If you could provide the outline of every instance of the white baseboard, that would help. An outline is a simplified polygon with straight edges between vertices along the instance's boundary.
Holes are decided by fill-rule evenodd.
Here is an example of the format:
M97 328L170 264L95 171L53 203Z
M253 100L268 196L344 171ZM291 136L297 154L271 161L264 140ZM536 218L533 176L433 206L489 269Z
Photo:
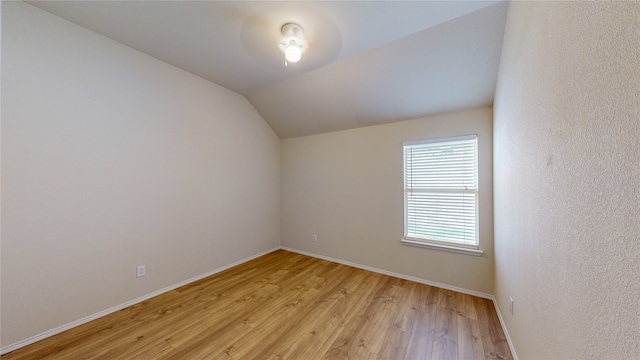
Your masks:
M507 330L506 325L501 314L497 301L495 297L496 296L492 296L492 300L498 317L503 331L508 344L509 348L514 359L514 360L518 360L518 358L516 353L515 348L512 342L509 334Z
M291 248L281 246L281 249L317 258L325 260L374 272L419 283L466 294L490 300L493 300L493 295L448 285L423 279L406 275L358 264L342 260L315 254Z
M186 280L154 292L102 311L42 333L7 346L0 348L0 356L49 337L78 326L97 319L136 304L191 283L202 279L236 266L267 254L280 249L280 247L276 247L271 249L213 270L198 276Z
M358 268L394 277L412 281L423 284L454 291L490 300L493 302L495 308L503 331L514 360L518 360L515 350L499 309L494 295L487 294L467 289L447 285L414 277L379 269L342 260L295 249L281 246L281 249L333 262Z

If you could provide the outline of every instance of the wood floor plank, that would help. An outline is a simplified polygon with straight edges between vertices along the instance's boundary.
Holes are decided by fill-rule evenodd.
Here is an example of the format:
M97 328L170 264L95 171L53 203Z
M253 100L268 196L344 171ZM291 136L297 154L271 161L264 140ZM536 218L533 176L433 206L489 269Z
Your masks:
M294 360L345 359L512 359L508 346L491 301L343 265L282 250L278 250L220 273L190 284L4 355L1 359L212 359L227 360L250 359L290 359Z
M410 336L405 356L405 360L422 359L427 359L431 358L435 328L435 320L437 311L439 294L439 289L425 285L419 285L416 292L416 296L414 300L414 307L416 310L416 314Z
M384 341L389 333L394 331L394 323L399 312L399 308L398 304L407 290L398 285L404 280L398 279L393 279L393 281L385 287L378 305L375 309L370 309L371 313L366 324L358 335L360 346L364 346L368 351L374 354L379 354L383 346Z
M457 315L457 331L458 353L458 357L461 359L484 359L484 348L481 339L480 331L476 320L472 320L462 315Z
M378 353L378 359L404 359L410 339L409 334L413 327L417 311L413 305L417 287L419 284L404 280L400 285L403 290L402 296L398 296L396 306L395 315L391 326L389 326Z
M302 359L317 358L319 353L324 353L328 349L325 343L325 339L330 338L341 326L341 322L351 313L356 301L362 297L362 291L367 289L366 278L371 273L352 268L348 268L349 272L344 275L344 280L331 290L328 296L317 300L303 320L290 327L286 333L282 335L287 341L278 343L278 347L274 352L279 358ZM307 344L300 347L299 344Z
M434 338L432 354L432 358L437 359L458 359L457 328L457 313L455 299L455 294L451 290L439 289L439 297L434 329Z
M236 349L231 355L235 358L242 359L254 355L258 358L266 356L273 353L274 349L278 344L278 340L285 343L289 340L283 336L289 326L282 326L282 319L287 324L296 324L296 322L301 321L306 308L309 307L313 297L318 296L320 292L316 289L312 288L301 288L296 291L290 293L281 301L275 303L267 309L268 311L279 314L277 318L269 316L257 318L252 324L253 330L250 336L241 337L231 345Z
M265 316L262 312L269 311L276 313L282 309L295 303L293 299L296 294L317 284L320 280L313 276L309 277L304 273L297 270L297 274L290 274L288 270L284 272L279 269L269 276L242 288L242 293L229 296L228 300L211 308L215 329L197 331L187 331L182 334L176 334L170 340L172 346L181 349L171 354L178 358L193 358L201 355L201 347L209 348L216 345L220 346L220 350L232 357L237 357L237 353L244 350L234 343L238 337L236 333L230 329L238 331L239 327L244 330L243 335L238 338L243 339L245 334L252 334L250 338L255 339L255 329L275 319L282 318ZM308 271L312 272L320 263L308 266ZM207 320L201 321L197 320L197 324L210 324Z
M484 349L482 343L480 331L477 318L476 306L474 298L461 293L455 293L457 312L457 328L458 350L458 355L460 359L480 359L484 358Z
M499 320L496 313L493 305L490 300L478 298L474 298L476 305L476 309L478 316L478 321L482 342L484 349L484 359L513 359L509 349L503 332L500 326Z
M373 289L368 303L363 303L363 307L357 311L357 315L352 318L340 334L330 346L330 351L323 357L326 359L349 358L355 359L361 357L366 357L370 355L366 349L368 339L363 338L371 324L371 320L380 307L384 296L385 289L394 280L391 278L377 275L371 285Z

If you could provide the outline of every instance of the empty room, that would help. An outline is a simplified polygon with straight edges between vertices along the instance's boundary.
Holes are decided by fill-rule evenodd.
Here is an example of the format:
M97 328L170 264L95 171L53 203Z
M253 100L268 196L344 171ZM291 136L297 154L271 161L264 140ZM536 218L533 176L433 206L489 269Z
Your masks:
M0 355L9 359L640 359L640 78L640 1L7 1L0 2Z

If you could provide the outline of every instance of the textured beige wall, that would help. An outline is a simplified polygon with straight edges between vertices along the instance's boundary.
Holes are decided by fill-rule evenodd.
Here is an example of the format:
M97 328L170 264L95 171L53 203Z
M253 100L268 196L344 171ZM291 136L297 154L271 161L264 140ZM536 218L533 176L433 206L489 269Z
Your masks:
M2 347L246 258L279 245L280 141L244 97L154 59L21 2L2 2L2 231L1 278ZM136 280L135 266L145 263L148 276Z
M640 2L511 2L495 103L494 148L496 278L497 300L520 359L640 359L640 192L637 187L640 176ZM508 296L514 297L514 316L509 315Z
M304 251L457 287L489 294L493 293L492 142L492 109L486 108L421 119L312 136L282 140L282 245ZM400 241L403 235L403 142L429 138L446 137L474 133L479 135L480 246L486 255L479 257L405 246ZM312 242L312 234L317 234L318 242Z

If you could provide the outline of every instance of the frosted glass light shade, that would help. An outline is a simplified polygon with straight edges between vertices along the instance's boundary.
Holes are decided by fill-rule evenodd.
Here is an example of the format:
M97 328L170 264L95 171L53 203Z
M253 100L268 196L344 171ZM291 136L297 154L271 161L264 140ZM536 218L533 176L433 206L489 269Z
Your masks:
M290 62L297 62L301 59L302 53L301 49L298 47L294 45L295 46L290 46L285 49L285 58Z

